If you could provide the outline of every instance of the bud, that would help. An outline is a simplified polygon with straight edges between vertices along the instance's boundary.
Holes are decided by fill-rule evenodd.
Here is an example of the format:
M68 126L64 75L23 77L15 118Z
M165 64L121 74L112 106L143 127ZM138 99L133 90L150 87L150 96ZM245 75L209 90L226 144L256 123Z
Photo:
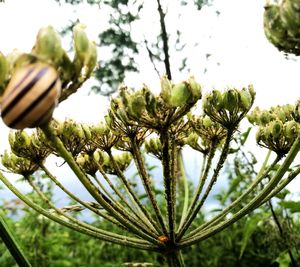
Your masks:
M149 113L152 116L156 115L157 101L155 96L149 89L145 84L142 90L143 94L145 98L146 104L146 109Z
M202 94L201 93L201 87L199 83L197 83L194 77L195 76L191 76L187 81L187 84L189 87L194 101L196 101L201 98Z
M83 65L86 60L86 59L88 56L90 47L90 43L88 39L87 35L84 30L85 30L86 26L83 24L79 23L73 27L73 33L74 45L76 54L80 60Z
M211 127L213 124L212 120L207 116L204 116L202 122L204 127L207 128Z
M12 73L14 68L15 63L17 60L22 54L22 52L17 49L13 49L13 51L7 55L6 59L8 63L9 71L10 72Z
M268 124L271 120L272 117L271 116L270 112L265 110L263 111L262 111L259 117L259 120L262 125L264 125Z
M146 102L144 97L141 91L139 91L134 94L130 96L129 101L129 111L130 115L131 115L136 118L139 118L145 110L146 108Z
M63 51L59 34L56 32L52 26L46 26L48 27L41 28L38 33L34 49L34 52L43 59L48 60L55 63L56 64L61 61L61 59L63 55Z
M9 71L9 64L5 56L0 52L0 88L4 82L8 79Z
M282 20L283 24L290 34L291 33L294 37L299 37L300 33L299 26L300 28L300 17L299 12L300 8L300 4L298 0L286 0L281 3L280 10L280 17Z
M170 102L170 104L174 107L179 107L185 105L192 95L192 94L187 85L185 82L181 82L181 83L174 85L171 91Z
M214 108L218 111L222 109L223 107L223 98L222 93L218 90L213 90L212 93L212 103L210 104L213 104Z
M244 88L240 91L239 90L240 103L240 107L245 111L249 110L251 108L252 102L252 97L250 93Z
M93 40L92 42L89 42L89 45L87 54L85 59L84 64L86 67L85 74L87 77L91 74L95 67L97 63L97 49L96 44Z
M226 108L229 112L233 112L234 110L234 109L238 108L238 92L234 89L229 89L223 93L223 102L222 100L225 110Z
M293 116L295 121L298 122L300 122L300 100L299 98L295 105L293 112Z
M259 127L259 128L256 134L256 141L259 145L261 141L262 141L264 132L263 127Z
M297 122L293 121L289 121L284 124L284 131L285 135L289 138L293 138L292 139L297 137L299 133L299 126Z
M283 129L283 125L282 121L278 120L276 120L270 123L270 127L272 127L272 134L274 138L276 138L280 137L280 136L282 133Z
M164 103L169 103L170 101L171 94L172 88L172 84L170 80L168 79L166 75L165 75L163 76L162 76L160 81L161 87L161 92L160 94L161 98L166 102Z

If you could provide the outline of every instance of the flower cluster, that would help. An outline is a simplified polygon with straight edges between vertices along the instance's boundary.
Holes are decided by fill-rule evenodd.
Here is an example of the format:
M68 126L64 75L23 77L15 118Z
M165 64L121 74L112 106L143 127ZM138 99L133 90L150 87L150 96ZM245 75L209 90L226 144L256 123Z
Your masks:
M264 18L264 28L265 34L268 40L281 51L287 53L291 53L296 55L300 55L300 4L298 0L287 0L283 1L280 1L280 4L269 4L265 7Z
M292 105L288 104L286 105L273 107L268 110L261 110L257 107L248 115L248 119L251 123L260 126L256 135L256 139L258 144L274 151L280 156L285 155L290 149L295 139L299 136L299 132L300 128L299 123L294 120L295 113L295 109Z

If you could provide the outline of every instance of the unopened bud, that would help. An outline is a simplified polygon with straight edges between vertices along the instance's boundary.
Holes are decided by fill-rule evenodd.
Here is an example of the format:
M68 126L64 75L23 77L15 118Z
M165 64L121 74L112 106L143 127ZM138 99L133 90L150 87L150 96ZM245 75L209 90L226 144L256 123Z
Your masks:
M298 136L299 132L299 126L297 122L293 121L289 121L284 124L284 131L286 136L290 138L294 138Z
M204 116L202 122L204 127L207 128L211 127L213 124L212 120L207 116Z
M63 54L63 51L59 34L56 32L52 26L46 26L48 27L41 28L38 33L34 49L34 51L36 54L44 59L49 60L55 63L60 62L61 59Z
M242 89L239 93L240 98L240 102L241 108L245 110L245 111L249 110L252 104L252 98L250 94L246 89Z
M161 87L161 92L160 94L162 99L167 103L171 102L170 101L171 94L172 88L172 84L170 80L165 76L166 75L162 76L160 81Z
M179 107L185 105L190 97L192 96L191 92L185 82L181 82L181 83L174 85L171 91L170 104L174 107Z
M278 138L282 133L283 128L283 124L280 120L276 120L272 123L270 123L270 125L272 128L272 134L274 138Z
M84 24L78 23L80 24L75 25L73 29L73 31L74 45L76 54L82 63L83 65L85 61L89 52L89 49L90 43L88 39L87 35L84 30L85 30L86 26Z
M200 84L196 82L195 78L193 77L195 76L191 76L187 81L187 83L189 87L194 101L196 101L201 98L202 95L201 88Z
M238 106L238 93L237 91L233 89L229 89L223 93L223 102L224 108L228 110L229 112L233 112Z
M5 56L0 52L0 87L1 87L3 83L7 80L9 73L9 64Z

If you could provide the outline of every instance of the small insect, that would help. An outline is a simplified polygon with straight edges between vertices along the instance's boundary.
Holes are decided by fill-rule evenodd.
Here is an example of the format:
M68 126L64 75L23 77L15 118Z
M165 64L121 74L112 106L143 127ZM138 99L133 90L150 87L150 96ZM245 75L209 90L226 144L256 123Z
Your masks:
M31 128L43 125L51 119L54 109L57 104L61 89L61 82L55 69L48 65L40 63L29 65L19 69L13 75L3 95L2 100L0 105L2 118L5 124L11 128L18 129Z
M158 239L160 241L163 243L167 243L169 240L170 239L166 236L162 235L163 236L159 236Z

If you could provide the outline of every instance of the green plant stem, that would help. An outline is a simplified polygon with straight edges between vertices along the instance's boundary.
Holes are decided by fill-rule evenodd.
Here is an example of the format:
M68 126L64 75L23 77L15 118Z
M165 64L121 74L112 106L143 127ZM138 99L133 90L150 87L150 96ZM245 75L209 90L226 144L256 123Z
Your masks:
M170 142L169 134L167 129L163 130L162 130L160 135L160 139L162 146L162 162L164 182L165 192L165 196L167 203L167 213L168 219L169 233L168 235L172 244L175 242L175 216L174 212L176 203L176 199L173 199L174 196L172 192L173 192L174 183L175 177L172 176L172 166L171 166L175 159L171 156L174 156L172 152L172 146Z
M81 221L67 214L60 209L55 206L47 197L33 182L31 177L27 177L26 179L29 183L33 189L40 197L50 208L54 210L60 215L64 217L75 224L76 225L78 225L86 229L93 231L97 233L103 233L103 231L95 227Z
M120 199L130 210L135 217L137 222L141 228L142 229L150 234L154 237L156 237L159 235L150 223L148 224L147 225L147 220L144 219L146 218L141 218L139 214L132 208L125 198L121 193L111 182L109 178L104 171L102 167L99 163L96 163L99 171L111 188L117 195ZM97 181L100 186L101 183L101 187L104 187L101 182L97 179ZM125 208L117 203L116 203L119 207L119 208L123 209ZM113 199L112 195L111 198L112 199Z
M150 227L158 233L158 235L162 234L162 232L160 228L157 224L152 218L148 211L142 204L135 193L131 188L126 178L116 162L111 152L112 151L107 151L108 154L115 170L117 174L118 178L120 178L128 195L129 196L131 201L136 208L140 216L144 218L145 221L148 225Z
M196 205L189 217L187 219L181 230L182 231L179 231L177 236L177 240L180 240L183 236L193 221L202 207L210 192L213 186L216 182L219 174L223 166L228 154L230 143L233 133L233 131L228 129L224 145L223 146L221 154L216 167L214 170L213 175L210 181L204 194L201 199Z
M241 195L229 205L219 214L211 220L203 224L194 230L189 233L185 236L185 240L196 234L197 234L201 233L199 232L205 230L209 227L213 226L218 223L233 209L238 205L240 204L242 200L250 194L256 187L268 174L274 167L279 161L282 158L278 156L268 168L266 168L267 163L269 159L271 152L271 150L269 150L263 163L260 170L255 179L252 183L242 195Z
M299 167L294 170L295 171L290 172L288 176L280 182L276 188L264 199L263 202L264 203L266 202L277 194L283 189L296 177L300 174L300 165Z
M169 253L165 255L169 267L185 267L185 266L181 251L179 250L180 251L175 251L169 252Z
M108 202L103 196L99 190L91 183L89 179L76 163L70 152L68 152L61 141L56 135L53 129L49 125L45 125L41 128L45 135L51 143L56 149L60 156L65 159L65 160L83 185L99 204L121 223L131 231L141 237L150 242L154 244L161 244L158 240L150 236L136 226L136 222L132 219L130 215L119 209L111 203Z
M121 245L127 246L140 249L154 251L158 251L158 247L146 241L117 234L115 234L99 229L102 233L97 233L93 231L84 228L69 222L63 219L44 209L30 200L28 197L23 194L8 181L1 171L0 174L0 179L7 187L11 191L27 205L33 209L37 212L54 221L62 225L74 230L82 233L102 240L107 241Z
M29 261L26 257L24 252L12 233L7 224L5 220L5 216L3 212L1 210L0 213L0 237L4 243L14 259L19 266L26 267L31 267L31 265Z
M189 186L185 168L181 152L179 155L179 162L180 172L181 174L184 187L184 200L183 207L181 215L181 219L179 225L179 229L182 225L185 217L186 217L188 209L189 195Z
M67 195L72 199L83 206L84 207L90 210L99 216L104 218L116 225L122 229L124 229L128 230L114 218L110 216L105 213L101 212L90 204L84 201L77 197L71 192L62 185L58 180L48 169L45 165L41 163L40 166L41 168L54 183Z
M184 218L182 214L181 222L178 229L177 234L177 241L181 236L185 232L187 228L187 224L189 219L195 211L197 202L202 191L205 183L207 179L209 171L211 167L211 164L215 154L216 148L216 143L212 142L209 154L206 162L206 160L202 161L204 165L202 165L201 174L199 178L199 182L195 192L189 208Z
M152 189L151 188L151 183L150 178L145 168L145 165L140 151L138 145L137 145L135 140L131 139L132 149L132 154L136 165L144 187L155 213L155 215L158 221L161 226L162 232L166 235L168 235L167 229L164 222L162 214L159 207Z
M300 136L295 141L293 145L285 159L270 181L259 194L250 201L245 207L240 210L229 219L199 234L194 236L188 240L181 242L179 246L181 248L194 244L211 236L221 231L229 226L247 214L260 205L263 204L265 199L278 183L283 176L288 170L300 149Z

